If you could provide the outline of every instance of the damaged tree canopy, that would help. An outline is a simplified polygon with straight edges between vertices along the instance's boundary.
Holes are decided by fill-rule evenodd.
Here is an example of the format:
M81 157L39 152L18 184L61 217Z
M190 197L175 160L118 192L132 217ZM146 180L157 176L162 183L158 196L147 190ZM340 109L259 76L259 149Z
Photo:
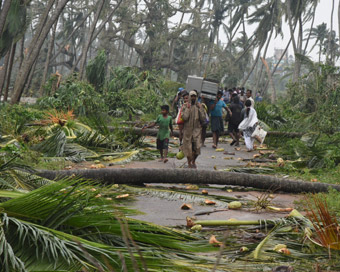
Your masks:
M37 174L48 179L56 179L74 175L83 177L87 179L98 180L108 184L133 184L142 185L145 183L172 183L207 184L230 185L259 188L257 189L272 190L293 193L308 193L327 192L330 186L340 192L340 185L327 184L323 183L315 183L279 178L271 176L224 172L201 170L177 169L155 169L137 168L135 169L106 169L86 170L82 169L78 170L60 171L42 171Z

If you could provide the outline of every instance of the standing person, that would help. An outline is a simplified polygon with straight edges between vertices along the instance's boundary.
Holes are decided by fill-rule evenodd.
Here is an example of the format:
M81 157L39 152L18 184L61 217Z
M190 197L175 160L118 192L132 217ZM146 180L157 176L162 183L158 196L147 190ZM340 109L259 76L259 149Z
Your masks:
M158 161L166 163L168 162L167 153L168 155L168 146L170 137L173 133L172 118L169 114L169 107L168 105L164 105L162 106L161 107L161 114L157 117L156 121L148 126L143 127L143 129L146 128L151 128L157 125L159 125L159 129L157 135L157 149L160 151L161 159ZM170 133L171 130L171 135Z
M246 93L247 100L250 100L251 102L251 107L254 108L255 103L253 98L252 97L252 90L248 89Z
M238 128L242 120L243 119L241 114L242 110L242 106L240 104L239 98L240 97L236 96L233 99L233 101L229 107L228 106L228 111L230 116L228 126L228 132L231 137L233 140L231 144L229 145L233 146L235 143L235 146L239 146L239 143L240 133Z
M223 93L223 97L222 97L224 102L227 104L230 102L230 94L227 87L225 87Z
M223 115L223 108L227 108L225 103L222 99L221 101L222 96L222 92L218 91L215 101L211 101L210 103L211 123L211 129L213 133L213 148L217 148L219 140L220 134L224 132L224 127L222 115Z
M183 137L183 141L182 150L187 158L188 162L188 168L197 168L196 163L196 158L200 155L201 141L201 137L202 129L201 125L205 120L205 113L203 108L201 104L197 100L197 93L194 91L190 91L189 95L189 99L188 103L184 104L182 111L182 117L184 121Z
M244 88L241 88L240 90L239 99L242 103L244 105L246 101L246 97L244 92Z
M188 103L189 99L189 94L188 92L184 90L182 93L183 104L181 106L181 110L183 109L183 105L187 103ZM180 147L182 145L183 137L183 133L184 123L180 124L178 124L179 132Z
M172 108L176 113L176 117L178 113L178 112L181 107L183 103L182 97L182 93L185 91L184 88L179 88L177 93L173 100L172 104Z
M253 151L254 139L256 139L252 137L252 135L255 130L258 123L257 113L256 113L255 109L251 107L251 101L247 100L245 104L246 107L245 118L240 124L238 128L243 131L244 138L248 153L249 152Z
M209 124L209 119L208 108L206 104L205 100L202 96L202 101L205 101L202 104L205 114L205 122L204 122L200 125L202 125L202 132L201 136L202 135L201 139L202 143L202 146L205 147L205 143L206 135L207 128Z

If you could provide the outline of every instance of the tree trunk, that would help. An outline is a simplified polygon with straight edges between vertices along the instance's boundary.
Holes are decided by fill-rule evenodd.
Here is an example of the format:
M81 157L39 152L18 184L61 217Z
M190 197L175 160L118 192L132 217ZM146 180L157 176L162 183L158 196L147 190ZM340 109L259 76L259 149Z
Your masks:
M47 79L47 77L50 61L52 54L52 53L54 46L56 32L58 21L58 19L53 26L51 36L51 38L49 42L47 55L44 68L43 74L39 91L40 96L44 95L43 94L43 87ZM56 0L56 7L58 4L58 0Z
M287 0L286 3L286 8L288 20L289 29L291 37L292 44L293 46L294 54L296 54L298 53L297 49L297 45L295 37L295 28L293 28L293 25L291 12L290 1L292 0ZM295 57L295 64L294 71L293 82L296 82L298 79L297 72L298 74L298 66L299 66L298 62L300 62L298 58Z
M100 181L106 184L133 184L140 185L153 183L188 184L209 184L228 185L249 187L261 189L293 193L310 193L327 192L330 186L340 192L340 185L321 183L308 182L279 178L272 176L259 175L239 173L226 172L202 170L182 169L149 169L145 168L125 169L108 169L97 169L93 170L83 169L64 171L49 171L49 170L38 172L39 176L50 179L60 179L64 177L69 177L74 175L93 180Z
M8 68L6 74L6 84L4 90L4 101L7 101L8 99L8 95L10 83L14 61L15 54L16 48L16 43L11 45L10 56Z
M79 73L78 77L79 79L83 79L85 67L86 65L87 55L89 48L91 44L93 35L96 28L97 23L105 2L105 0L102 0L98 5L93 22L92 23L90 30L87 36L86 43L85 41L84 47L82 51L82 57L80 61Z
M18 68L20 69L22 65L24 58L24 51L25 47L24 49L25 43L25 35L23 35L23 36L20 43L19 61L19 63Z
M272 93L273 91L272 95L271 102L274 104L276 100L276 91L275 87L270 71L268 64L264 58L261 58L261 60L266 69L269 81L270 81L272 88Z
M0 35L2 35L5 25L8 13L9 12L12 0L5 0L2 6L1 5L0 22Z
M338 32L340 36L340 1L339 0L338 11L338 30L339 32ZM340 44L340 38L339 40L339 46Z
M29 76L25 85L24 92L25 94L25 91L28 91L31 85L31 84L34 74L37 63L37 62L36 60L32 67L31 72L30 70Z
M10 56L10 52L7 52L5 56L4 63L0 72L0 100L1 102L1 97L3 94L3 90L5 85L6 75L8 67L9 60Z
M157 136L158 130L159 129L144 129L142 132L142 128L138 128L134 127L132 128L119 128L119 130L123 130L127 133L133 132L137 135L156 136ZM288 132L272 131L268 131L267 137L268 136L275 136L291 138L301 137L304 133L296 132ZM175 130L174 131L173 136L175 137L179 137L179 131ZM211 131L206 132L206 137L212 137L212 135L213 135ZM113 127L108 127L108 129L112 131L117 130L117 128ZM227 131L220 135L229 135Z
M52 15L50 19L43 24L43 28L35 33L34 37L30 45L31 50L27 50L29 52L23 62L22 66L19 71L16 80L11 101L12 104L18 103L24 90L25 84L28 78L31 69L39 54L41 48L51 28L56 21L59 17L65 6L70 0L61 0L55 11ZM48 14L50 9L44 11ZM46 17L43 15L41 21Z

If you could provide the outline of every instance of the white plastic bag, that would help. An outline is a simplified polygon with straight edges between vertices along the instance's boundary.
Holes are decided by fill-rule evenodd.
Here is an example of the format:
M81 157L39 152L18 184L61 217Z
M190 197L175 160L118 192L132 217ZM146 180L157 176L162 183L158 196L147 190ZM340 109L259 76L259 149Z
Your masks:
M251 136L252 137L254 138L262 145L264 141L267 134L267 131L266 131L258 125L255 130Z

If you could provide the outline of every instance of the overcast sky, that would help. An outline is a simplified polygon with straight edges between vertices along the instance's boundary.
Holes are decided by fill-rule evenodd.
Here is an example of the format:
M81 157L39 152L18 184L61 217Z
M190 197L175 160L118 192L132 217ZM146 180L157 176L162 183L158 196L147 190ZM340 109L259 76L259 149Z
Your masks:
M332 4L332 0L321 0L317 7L316 11L316 15L314 25L314 27L324 22L327 24L327 28L330 28L330 24ZM288 24L284 23L283 28L284 36L283 41L279 35L275 40L274 39L271 43L268 50L268 56L273 56L274 52L274 48L278 48L282 49L286 46L289 41L290 36ZM338 8L339 0L335 0L335 8L333 18L333 28L338 36ZM316 47L310 55L316 62L318 58L318 51ZM289 55L293 55L293 50L292 45L289 49ZM304 29L310 28L310 21L304 27ZM254 31L254 27L252 30L250 25L249 27L250 34ZM313 44L313 41L310 41L310 48ZM299 31L296 31L296 35L297 33Z

